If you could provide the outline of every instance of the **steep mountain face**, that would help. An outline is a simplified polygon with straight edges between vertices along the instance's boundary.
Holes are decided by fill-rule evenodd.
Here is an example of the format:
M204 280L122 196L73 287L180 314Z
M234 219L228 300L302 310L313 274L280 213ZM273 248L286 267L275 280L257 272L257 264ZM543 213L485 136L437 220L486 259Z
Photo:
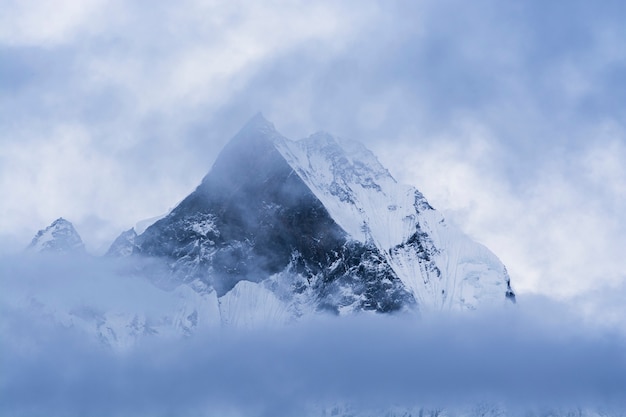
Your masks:
M474 309L483 303L497 303L513 297L505 267L488 249L472 241L448 224L415 188L399 185L370 152L357 143L341 142L324 132L296 142L283 138L260 114L252 120L228 143L199 187L164 218L158 221L135 239L133 254L166 259L170 274L182 283L201 283L218 297L222 317L239 317L262 297L279 300L275 315L300 315L307 311L328 310L338 313L366 310L386 312L417 308L421 310Z
M423 195L413 187L398 184L371 152L358 143L339 141L325 133L318 133L298 142L286 140L276 141L276 145L284 157L328 210L332 218L356 241L368 243L377 248L383 260L395 273L414 297L421 310L460 309L476 309L481 303L493 304L504 298L515 300L506 269L495 255L485 247L473 241L453 226L447 223L441 214L432 208Z
M105 255L105 256L110 257L125 257L130 256L133 252L135 244L135 240L137 236L137 234L134 228L128 230L121 233L114 241L109 248Z
M277 142L284 140L263 117L257 117L248 124L225 148L200 186L167 216L154 224L136 239L136 254L167 259L172 272L184 282L202 281L215 290L218 297L223 297L242 281L260 283L282 299L291 311L297 315L308 309L328 309L335 312L357 310L396 311L413 305L413 298L373 244L355 240L333 220L326 208L284 158L276 146Z
M260 115L251 120L225 147L197 189L166 215L158 218L138 236L134 228L120 234L103 259L88 258L95 266L79 266L71 286L80 295L73 302L55 304L65 298L47 291L33 296L27 291L16 299L15 310L31 310L35 305L41 317L52 317L64 326L81 329L116 349L126 349L142 338L153 335L180 337L225 326L261 327L285 324L305 315L321 311L343 314L364 311L376 312L466 310L515 300L505 268L494 254L447 223L417 189L399 184L368 150L356 143L342 141L322 132L296 142L283 137ZM84 245L70 222L60 218L34 238L28 250L71 253L84 252ZM129 303L104 307L98 294L108 291L130 297ZM66 257L51 257L49 270L65 264ZM102 281L94 281L93 269L103 275Z
M50 225L36 234L27 248L28 251L38 252L59 253L83 253L85 249L82 239L75 229L72 223L60 217Z

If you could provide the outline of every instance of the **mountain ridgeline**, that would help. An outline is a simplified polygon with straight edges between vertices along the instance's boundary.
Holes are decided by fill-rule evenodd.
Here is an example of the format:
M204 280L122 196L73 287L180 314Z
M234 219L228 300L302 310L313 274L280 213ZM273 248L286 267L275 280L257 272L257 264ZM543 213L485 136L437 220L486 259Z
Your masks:
M259 117L252 121L225 147L201 185L167 216L154 224L136 239L136 254L169 259L173 274L188 282L198 279L213 287L220 298L242 280L258 283L278 274L289 275L283 291L308 294L317 307L336 311L348 307L361 310L394 311L413 305L414 300L393 270L385 261L374 244L355 240L333 220L326 208L284 158L274 143L282 139L265 120Z
M492 252L467 237L442 217L415 188L397 183L371 152L358 143L339 140L323 132L298 141L287 140L259 114L230 140L196 190L171 211L138 234L133 228L120 234L104 257L108 259L118 258L129 275L146 277L144 293L160 294L162 310L158 314L139 311L101 311L88 305L76 305L66 310L48 308L62 322L81 326L109 345L124 348L145 335L187 335L202 329L213 329L225 325L252 327L287 323L306 315L324 312L341 315L366 311L382 313L413 311L469 310L516 301L506 269ZM28 248L33 251L84 253L82 240L69 221L60 219L38 234Z
M411 309L477 308L481 303L515 298L505 268L492 253L448 225L416 189L398 184L369 151L355 143L342 143L324 132L296 142L284 138L261 115L257 115L227 144L200 185L165 217L155 223L134 240L133 254L165 259L172 276L184 283L200 281L222 298L244 280L269 289L294 310L327 310L339 313L366 310L389 312Z
M39 230L26 249L31 252L38 252L64 254L79 254L85 252L85 247L83 241L71 222L63 218L58 218L50 225L44 229Z

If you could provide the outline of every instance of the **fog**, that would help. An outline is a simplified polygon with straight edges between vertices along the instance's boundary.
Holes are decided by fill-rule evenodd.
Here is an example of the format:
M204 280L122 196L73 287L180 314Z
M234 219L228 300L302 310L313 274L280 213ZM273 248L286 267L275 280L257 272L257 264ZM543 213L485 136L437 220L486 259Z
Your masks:
M53 312L89 305L104 310L145 312L153 314L170 301L168 295L143 279L123 273L130 265L86 257L78 261L65 258L14 257L1 259L1 333L0 415L59 416L100 415L201 416L294 416L346 407L353 413L397 407L457 410L485 403L513 415L535 410L575 410L579 408L618 413L626 409L626 339L623 331L586 319L574 309L544 297L522 296L517 304L501 309L477 311L461 315L451 313L389 316L365 314L349 317L314 316L283 327L256 329L225 328L178 339L155 336L145 337L132 348L120 351L106 347L90 336L55 320ZM52 306L42 315L29 303L33 298Z

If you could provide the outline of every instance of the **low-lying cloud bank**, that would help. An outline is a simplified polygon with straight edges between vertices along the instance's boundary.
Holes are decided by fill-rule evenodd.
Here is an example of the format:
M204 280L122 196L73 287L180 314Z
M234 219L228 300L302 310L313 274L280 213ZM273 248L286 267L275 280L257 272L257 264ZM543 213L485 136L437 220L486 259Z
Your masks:
M182 416L294 416L336 411L339 415L398 407L398 411L422 406L431 410L454 410L472 404L498 404L489 413L523 414L528 410L574 410L580 407L617 415L626 411L626 338L624 333L581 322L579 316L549 300L533 297L521 298L518 304L507 309L428 317L364 315L344 318L316 317L282 328L255 330L224 329L176 340L154 336L145 338L132 349L118 353L84 337L82 333L40 317L10 301L10 297L21 297L26 286L32 294L63 287L56 294L67 293L66 307L100 298L99 308L153 309L159 300L148 300L152 295L133 297L116 293L116 287L129 277L106 275L120 268L104 268L102 260L30 262L3 259L1 264L3 290L0 325L0 414L38 416L119 415ZM471 414L479 415L485 408L469 408ZM83 287L74 285L80 279L88 281ZM98 264L101 272L89 271Z

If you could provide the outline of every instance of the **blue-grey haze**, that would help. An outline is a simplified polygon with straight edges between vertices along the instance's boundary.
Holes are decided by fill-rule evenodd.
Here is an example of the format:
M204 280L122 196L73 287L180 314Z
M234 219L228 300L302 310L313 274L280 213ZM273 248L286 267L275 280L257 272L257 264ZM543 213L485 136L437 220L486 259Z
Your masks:
M416 185L436 208L498 254L509 268L521 311L497 317L443 321L442 327L396 323L310 325L266 335L236 335L244 344L226 340L214 345L201 336L178 347L156 342L126 357L99 350L59 330L51 332L20 316L2 315L2 410L62 415L158 413L177 415L222 398L224 405L249 403L243 414L275 415L273 407L297 410L302 399L338 394L359 399L413 401L415 391L462 397L468 385L508 397L555 401L614 399L624 388L624 296L626 292L626 95L626 4L622 1L516 1L478 0L267 2L153 1L148 8L144 1L8 1L0 4L0 252L12 254L26 246L36 231L62 215L73 222L91 251L102 254L115 236L136 222L165 212L197 186L228 139L259 110L287 136L296 139L320 129L367 144L398 180ZM40 275L36 265L27 271L3 257L1 270ZM19 339L41 341L34 350L22 350ZM448 348L451 362L432 359ZM463 378L480 369L487 373L471 381ZM62 268L58 275L75 275L76 267ZM243 363L241 347L255 345ZM579 330L578 320L594 324ZM372 355L371 370L361 364ZM552 300L539 303L534 293Z
M85 257L74 258L21 256L1 259L0 282L3 289L0 320L0 414L39 416L120 415L180 416L202 415L293 416L341 404L356 410L385 410L392 406L453 409L491 403L510 414L580 409L620 413L626 408L626 340L624 333L584 320L580 311L542 297L528 296L515 305L468 314L446 314L429 316L364 314L339 320L335 317L304 318L288 326L251 329L223 328L180 339L148 334L129 349L113 350L79 327L59 323L54 313L91 307L94 311L135 313L160 318L158 292L136 293L147 286L121 271L133 269L129 262ZM42 301L49 304L43 310L36 307Z

